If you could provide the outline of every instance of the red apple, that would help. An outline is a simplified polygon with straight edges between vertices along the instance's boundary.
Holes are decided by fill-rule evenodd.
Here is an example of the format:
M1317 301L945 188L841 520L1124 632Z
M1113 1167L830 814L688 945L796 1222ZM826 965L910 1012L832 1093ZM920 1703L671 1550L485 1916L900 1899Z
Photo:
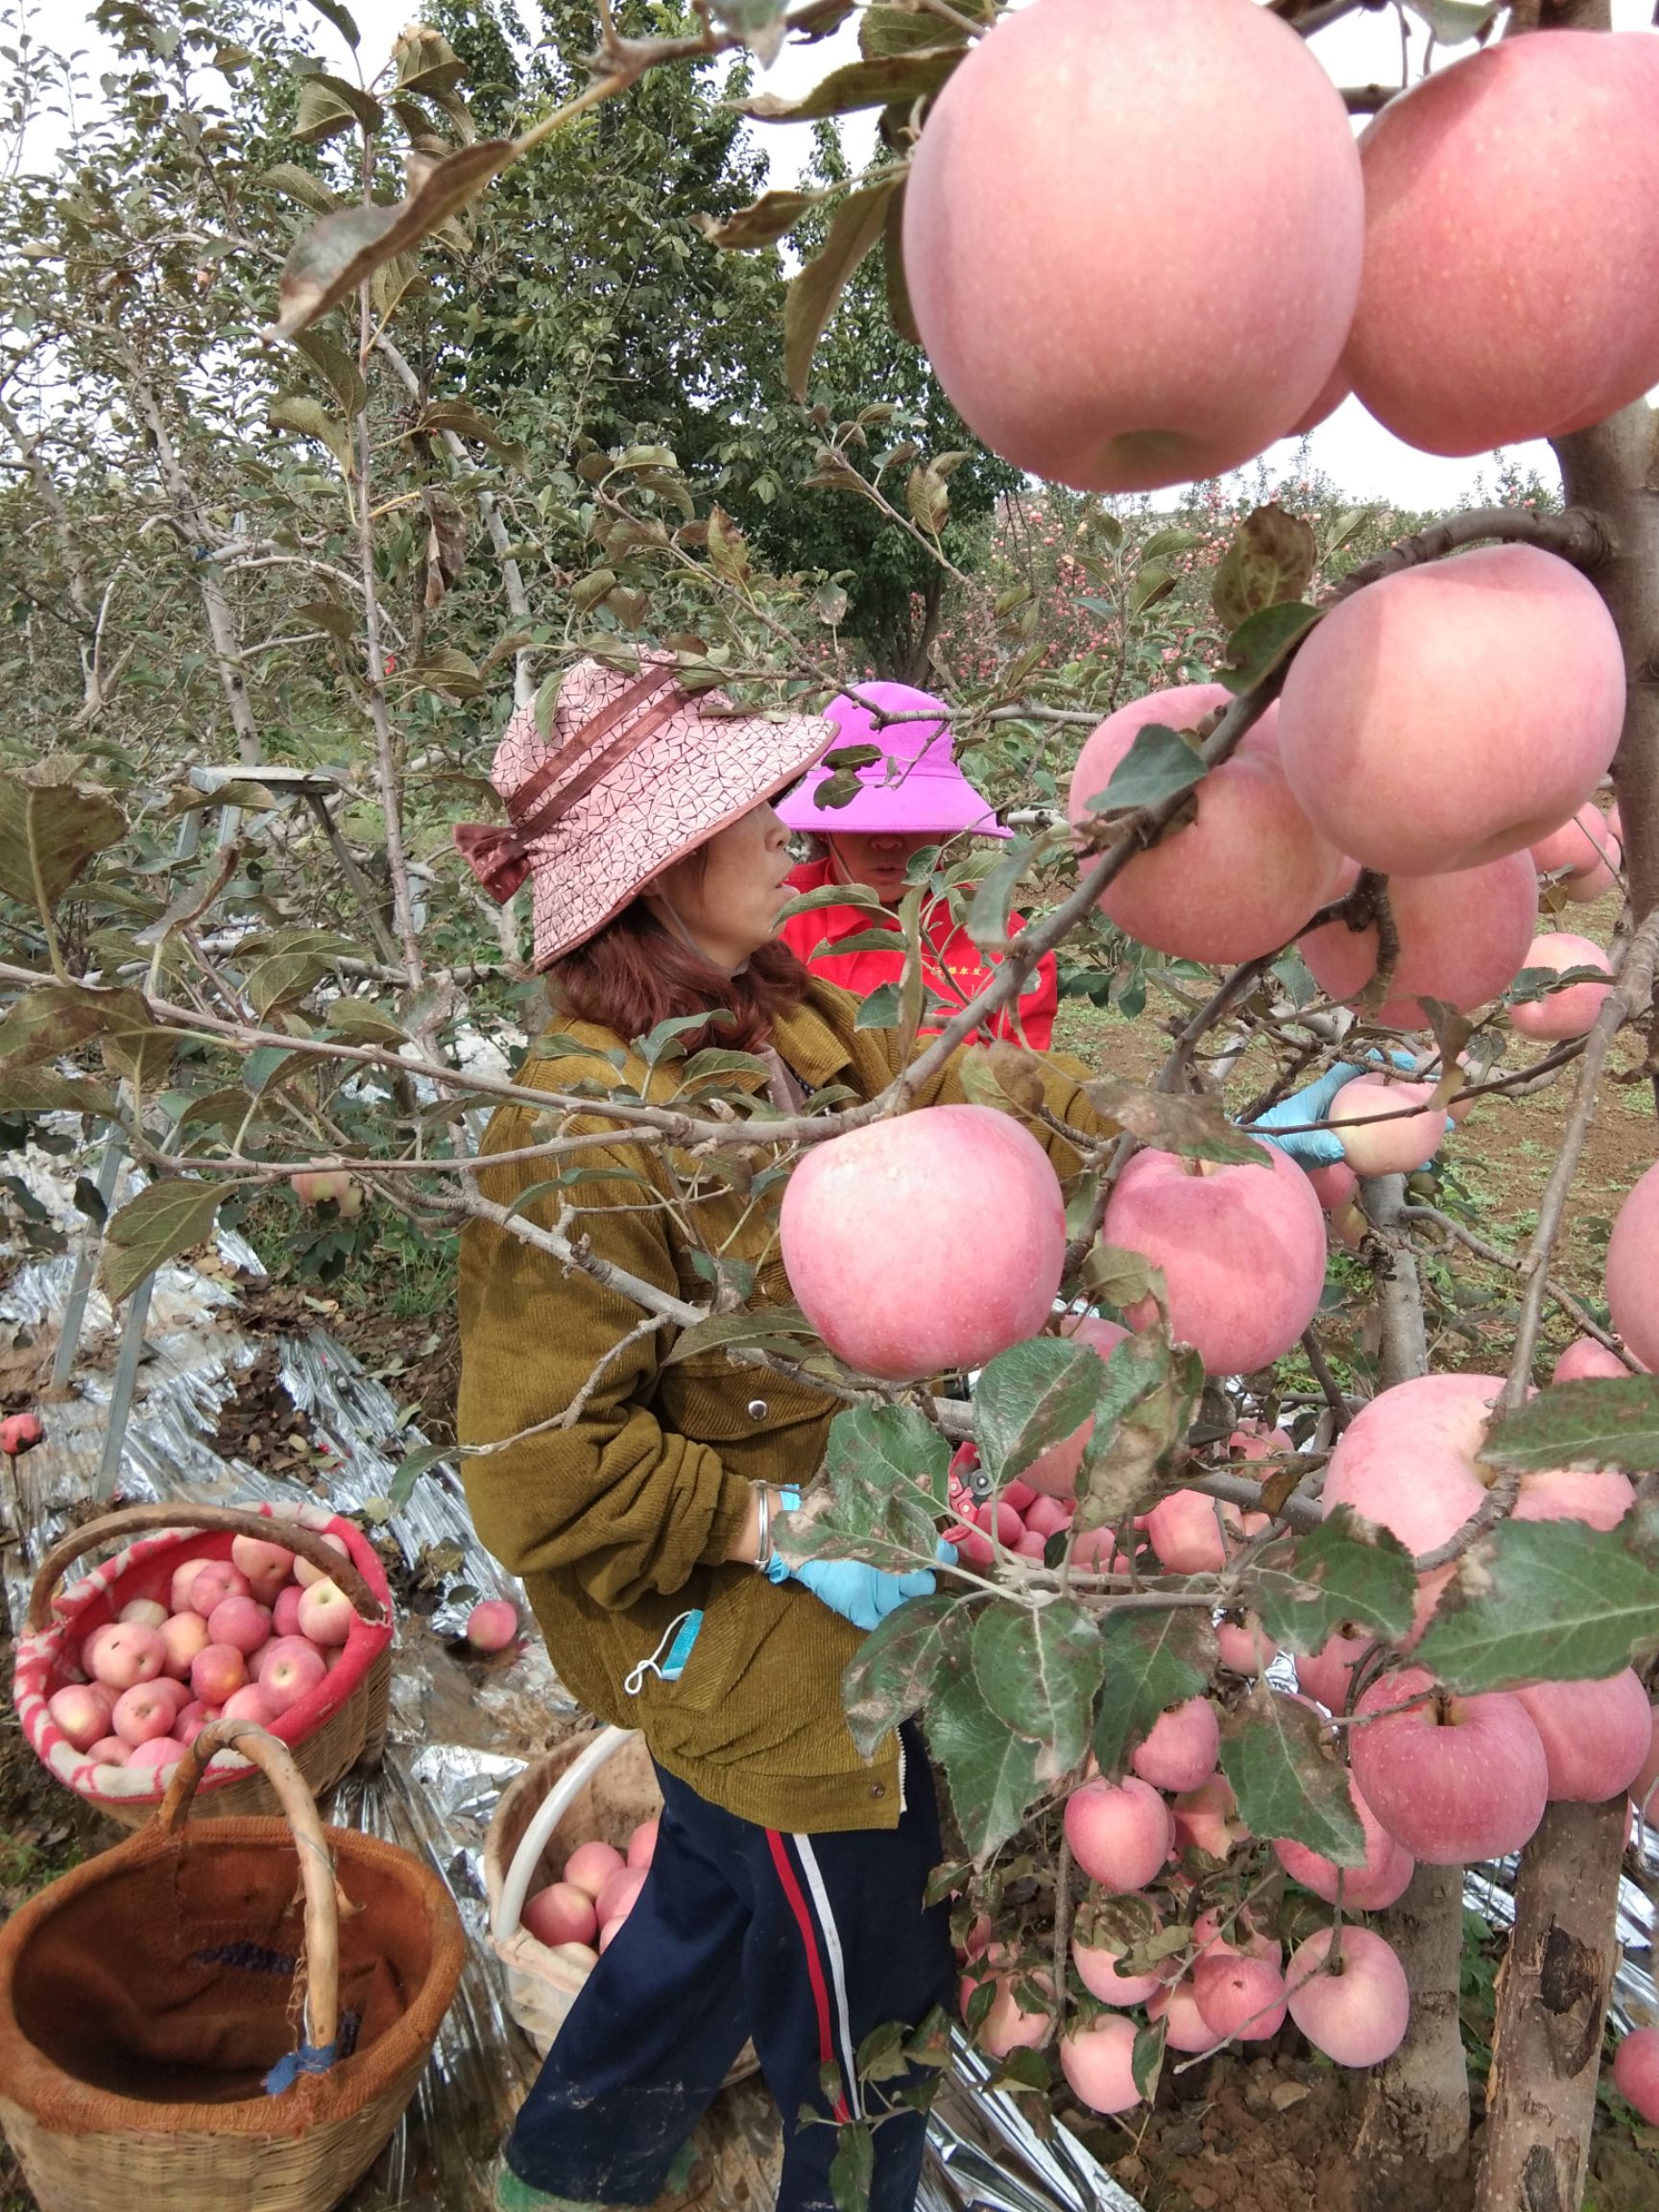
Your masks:
M1456 1864L1506 1856L1524 1846L1542 1819L1549 1793L1549 1766L1537 1729L1522 1700L1507 1692L1457 1697L1438 1691L1424 1669L1409 1668L1379 1677L1359 1698L1349 1736L1349 1754L1356 1784L1382 1827L1419 1860L1431 1864ZM1417 1706L1368 1719L1425 1692L1434 1693Z
M302 1590L325 1578L325 1571L302 1556L296 1555L294 1566L294 1578ZM324 1545L339 1553L343 1557L349 1558L349 1549L344 1538L334 1531L324 1531L321 1538Z
M579 1845L569 1854L562 1879L584 1889L597 1901L611 1878L627 1864L622 1853L610 1844L599 1839L591 1839Z
M977 2042L991 2056L1001 2058L1015 2048L1037 2048L1046 2044L1054 2032L1051 1977L1041 1968L1031 1972L1013 1971L992 1977L996 1993L989 2010L976 2032ZM1045 1993L1049 2002L1040 2010L1024 2010L1016 1994L1016 1984L1029 1981ZM986 1977L974 1972L961 1978L959 1999L964 2017L974 1993ZM994 1965L1004 1947L999 1946L988 1957Z
M161 1772L173 1766L183 1756L186 1746L174 1737L161 1737L147 1740L130 1750L126 1763L128 1768Z
M601 1922L621 1918L630 1911L644 1885L647 1869L628 1867L625 1863L607 1879L595 1901L596 1912Z
M1624 1379L1635 1371L1634 1367L1595 1338L1584 1336L1577 1338L1564 1350L1555 1362L1551 1375L1551 1383L1593 1378Z
M85 1685L72 1685L59 1690L47 1701L47 1711L52 1720L77 1751L85 1751L108 1733L114 1700L108 1687L95 1681Z
M1659 1168L1658 1165L1644 1173L1621 1206L1608 1245L1605 1267L1605 1288L1614 1329L1643 1368L1659 1367Z
M1071 1960L1085 1987L1102 2003L1124 2008L1142 2004L1164 1986L1166 1977L1156 1972L1139 1975L1120 1973L1118 1962L1133 1946L1109 1943L1084 1944L1074 1935L1071 1945Z
M1366 1019L1400 1029L1421 1029L1428 1023L1421 1000L1434 998L1467 1013L1502 996L1523 965L1537 925L1538 885L1529 854L1520 853L1450 873L1391 877L1387 899L1400 948L1381 1004L1366 1007ZM1338 918L1299 940L1302 956L1322 990L1356 1006L1377 974L1382 944L1376 923L1357 930Z
M277 1717L277 1709L260 1684L248 1682L224 1700L223 1713L225 1718L250 1720L265 1727Z
M1211 1859L1225 1860L1236 1843L1248 1836L1248 1830L1238 1815L1235 1793L1226 1777L1217 1771L1192 1790L1177 1794L1171 1805L1175 1851L1181 1855L1193 1848Z
M1093 1416L1068 1437L1051 1446L1025 1469L1025 1483L1039 1494L1030 1510L1037 1513L1047 1500L1059 1501L1069 1513L1083 1454L1094 1428ZM1061 1333L1091 1347L1104 1363L1117 1344L1124 1340L1130 1333L1119 1324L1095 1315L1086 1314L1064 1318ZM1026 1525L1038 1527L1038 1533L1050 1534L1057 1530L1028 1521Z
M194 1658L211 1641L206 1621L193 1610L172 1614L159 1631L165 1650L163 1671L168 1676L181 1680L187 1676Z
M1633 1669L1603 1680L1541 1681L1515 1692L1537 1729L1547 1757L1550 1800L1599 1803L1628 1791L1641 1771L1652 1741L1652 1715L1644 1684Z
M291 1581L276 1593L273 1606L272 1631L275 1637L291 1637L299 1634L299 1610L303 1592L303 1587Z
M1437 1153L1446 1132L1444 1110L1431 1104L1435 1087L1431 1083L1400 1081L1381 1074L1365 1074L1342 1086L1333 1100L1327 1117L1341 1142L1347 1162L1360 1178L1416 1171Z
M96 1764L120 1767L127 1765L132 1747L118 1736L110 1735L94 1742L86 1750L87 1759Z
M1071 1791L1065 1807L1064 1829L1075 1860L1086 1875L1111 1891L1130 1891L1142 1888L1156 1875L1168 1857L1171 1838L1169 1809L1154 1788L1134 1775L1116 1785L1099 1778Z
M476 1651L491 1654L506 1650L517 1641L519 1624L517 1607L509 1599L482 1599L471 1608L466 1631L467 1640Z
M171 1735L178 1708L171 1697L158 1692L155 1683L140 1682L126 1690L116 1701L111 1716L112 1732L129 1744L134 1746L156 1738Z
M1304 1941L1292 1956L1286 1977L1290 2015L1310 2043L1340 2066L1370 2067L1390 2056L1404 2039L1410 2008L1409 1986L1397 1955L1383 1937L1366 1927L1344 1925L1335 1967L1325 1967L1334 1938L1333 1930L1320 1930Z
M97 1680L118 1692L152 1679L161 1671L167 1652L159 1632L137 1623L114 1624L99 1639L90 1669Z
M190 1683L195 1695L209 1704L222 1705L248 1680L245 1654L232 1645L209 1643L199 1651L191 1664Z
M568 1941L592 1946L597 1940L598 1926L593 1900L582 1889L569 1883L562 1882L543 1887L527 1898L521 1915L521 1924L536 1940L552 1947Z
M1366 1860L1361 1867L1339 1868L1332 1860L1292 1839L1274 1839L1271 1848L1288 1875L1326 1902L1335 1903L1339 1893L1345 1910L1370 1911L1385 1909L1403 1895L1415 1868L1411 1854L1386 1832L1358 1788L1350 1783L1352 1802L1364 1833Z
M1138 2030L1135 2021L1119 2016L1104 2016L1084 2027L1071 2028L1060 2040L1059 2053L1061 2066L1071 2091L1087 2108L1109 2115L1126 2111L1142 2101L1133 2080L1133 2055Z
M1588 968L1609 978L1605 983L1583 981L1553 992L1540 999L1513 1004L1508 1014L1515 1030L1535 1041L1558 1041L1583 1036L1591 1029L1613 987L1611 963L1601 948L1589 939L1570 931L1555 930L1535 937L1523 963L1526 969L1550 969L1560 974L1572 969Z
M326 1670L322 1653L304 1638L275 1639L259 1657L258 1682L276 1715L280 1715L306 1696L323 1681Z
M336 1206L342 1219L354 1219L363 1212L364 1190L354 1177L343 1170L306 1170L290 1176L290 1185L302 1204L318 1207L329 1202Z
M1263 2039L1276 2034L1286 2016L1286 1982L1278 1967L1265 1959L1227 1952L1201 1957L1192 1972L1192 1988L1200 2016L1211 2032L1209 2041Z
M231 1562L248 1579L251 1585L267 1583L278 1586L288 1579L293 1571L296 1555L292 1551L276 1543L245 1535L233 1537L231 1548Z
M660 1815L654 1815L637 1825L630 1838L625 1854L628 1866L635 1868L649 1867L655 1853L660 1828Z
M192 1556L180 1562L172 1572L168 1611L175 1616L191 1609L190 1595L196 1576L215 1563L204 1556Z
M300 1632L314 1643L326 1647L345 1646L356 1614L350 1601L331 1578L323 1578L308 1585L301 1598L298 1614Z
M219 1602L227 1597L251 1595L251 1587L246 1576L227 1561L213 1561L202 1569L191 1586L189 1609L208 1619Z
M1134 1750L1130 1763L1135 1774L1158 1789L1174 1792L1196 1788L1214 1770L1219 1748L1219 1728L1214 1709L1204 1696L1195 1696L1163 1713L1147 1735Z
M1659 2125L1659 2028L1639 2028L1622 2038L1616 2051L1612 2069L1615 2086L1646 2123L1651 2126Z
M253 1654L268 1641L273 1617L270 1609L251 1597L231 1596L221 1600L207 1619L207 1639L210 1644L232 1644L246 1655Z
M1165 2020L1168 2047L1181 2053L1195 2054L1210 2050L1219 2039L1211 2028L1198 2005L1193 1978L1184 1974L1176 1983L1164 1984L1147 2002L1146 2009L1149 2021Z

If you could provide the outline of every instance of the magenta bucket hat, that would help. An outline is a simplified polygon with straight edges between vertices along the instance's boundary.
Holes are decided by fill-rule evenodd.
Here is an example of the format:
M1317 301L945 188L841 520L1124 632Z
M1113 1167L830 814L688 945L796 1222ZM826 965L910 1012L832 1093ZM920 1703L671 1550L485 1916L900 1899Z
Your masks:
M781 819L793 830L830 834L838 830L860 834L922 834L939 837L964 832L1003 838L1011 833L998 823L993 805L972 785L955 762L952 737L944 702L898 682L871 681L833 700L824 711L836 730L835 746L867 743L879 747L883 757L856 771L860 789L847 805L821 806L814 796L833 771L824 764L814 768L776 806ZM939 718L880 723L871 709L895 714L933 709Z
M534 966L540 971L593 935L631 902L649 879L756 805L793 783L833 738L833 725L818 717L740 713L719 690L683 690L673 657L642 653L635 671L617 671L589 658L565 673L546 736L539 733L533 708L516 710L499 742L490 775L510 818L505 825L459 824L453 841L486 890L503 904L529 878L533 895Z

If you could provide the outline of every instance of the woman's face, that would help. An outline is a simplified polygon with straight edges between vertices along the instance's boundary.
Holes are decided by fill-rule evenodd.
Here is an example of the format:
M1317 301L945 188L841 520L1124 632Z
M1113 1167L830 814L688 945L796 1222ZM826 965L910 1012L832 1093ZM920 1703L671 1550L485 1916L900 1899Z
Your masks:
M784 882L793 865L786 830L770 805L761 803L709 838L704 845L653 878L642 894L671 927L673 919L662 916L656 895L665 898L682 926L709 960L727 972L734 972L776 935L779 911L792 895Z
M859 834L837 831L827 839L841 880L865 884L873 888L884 905L897 906L904 894L907 864L916 854L944 841L938 834Z

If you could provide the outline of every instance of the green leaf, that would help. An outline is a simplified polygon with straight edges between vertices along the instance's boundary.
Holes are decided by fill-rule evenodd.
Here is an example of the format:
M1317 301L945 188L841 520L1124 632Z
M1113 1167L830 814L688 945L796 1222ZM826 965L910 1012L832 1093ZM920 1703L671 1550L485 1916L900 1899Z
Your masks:
M1163 1093L1118 1079L1088 1080L1081 1088L1101 1116L1149 1147L1192 1159L1271 1167L1271 1160L1262 1142L1236 1125L1214 1100L1194 1095Z
M328 1011L327 1025L330 1030L355 1041L386 1044L396 1048L407 1041L407 1031L393 1016L376 1003L363 999L343 998L334 1001Z
M1160 2020L1138 2026L1131 2052L1131 2080L1145 2105L1150 2108L1160 2079L1167 2036L1167 2021Z
M1287 1561L1281 1565L1279 1550L1251 1577L1249 1598L1270 1638L1294 1653L1314 1653L1346 1623L1354 1623L1390 1642L1406 1635L1411 1623L1416 1586L1410 1552L1389 1531L1364 1521L1346 1504L1335 1507L1325 1521L1298 1540Z
M346 351L314 332L306 332L296 337L293 343L328 387L345 416L351 420L367 405L367 387L357 362Z
M775 244L827 197L823 192L768 189L756 203L723 218L699 213L692 219L709 243L725 250L752 250Z
M1032 862L1038 844L1034 840L1017 837L1012 839L974 890L966 924L970 939L982 950L1000 950L1008 941L1010 914L1015 897Z
M488 687L475 663L466 652L454 647L433 649L408 667L399 667L395 681L406 682L412 689L427 689L452 701L461 702L483 696Z
M1318 609L1297 602L1275 605L1249 616L1228 638L1229 664L1215 671L1215 681L1237 695L1251 689L1281 663L1321 617Z
M267 410L267 420L273 428L286 428L318 441L325 445L344 474L351 474L351 457L349 434L347 424L316 399L306 395L284 395L273 400Z
M740 112L756 120L797 123L902 102L907 104L936 92L948 80L965 56L963 42L943 43L936 37L924 48L847 64L832 71L798 102L764 92L736 104Z
M786 0L711 0L712 12L718 21L757 54L763 66L769 66L781 49L784 36L783 13Z
M1659 1575L1633 1549L1625 1528L1600 1532L1576 1520L1527 1522L1503 1520L1464 1555L1413 1656L1454 1691L1480 1692L1537 1680L1600 1679L1623 1670L1635 1653L1659 1642Z
M942 1684L967 1672L973 1602L956 1591L943 1589L906 1601L884 1617L863 1642L842 1674L842 1696L850 1732L862 1757L872 1758L894 1728L930 1703Z
M121 809L106 795L72 784L38 785L11 781L6 805L0 808L0 893L32 909L36 909L36 871L48 906L54 907L96 854L119 841L128 827Z
M831 1423L826 1456L826 1484L801 1512L783 1514L774 1535L779 1551L791 1562L811 1556L849 1557L902 1572L934 1558L937 1518L948 1509L950 1446L923 1415L909 1407L860 1407L840 1412Z
M948 42L964 43L968 35L939 16L916 8L877 4L865 9L858 17L859 51L867 60L934 49Z
M1093 1414L1102 1380L1101 1359L1092 1348L1071 1338L1042 1337L1021 1343L995 1357L983 1370L974 1392L975 1431L980 1457L998 1484L1020 1475L1048 1447L1071 1435Z
M10 1115L69 1111L113 1118L118 1108L114 1094L92 1082L70 1078L37 1063L17 1057L0 1067L0 1114Z
M870 887L862 885L827 883L811 891L796 894L787 904L780 909L779 920L781 924L799 915L828 907L845 905L878 915L884 914L886 910L878 895Z
M311 4L340 34L349 48L354 51L360 43L360 33L353 17L343 0L311 0Z
M1203 1367L1190 1347L1173 1352L1162 1330L1141 1330L1112 1348L1096 1402L1094 1431L1085 1447L1076 1485L1079 1506L1075 1527L1081 1530L1117 1522L1149 1503L1170 1453L1186 1436L1204 1386Z
M157 1267L204 1242L211 1236L219 1207L234 1185L181 1177L153 1182L123 1207L108 1223L100 1259L100 1275L110 1301L118 1303Z
M1184 735L1162 724L1148 723L1136 732L1129 751L1114 771L1104 790L1085 802L1087 812L1107 814L1151 806L1192 787L1208 773L1196 748Z
M870 2123L860 2120L845 2122L837 2127L836 2149L829 2176L830 2194L837 2212L869 2212L871 2187L874 2170L874 2133Z
M964 1843L974 1857L980 1860L1017 1832L1041 1787L1037 1773L1040 1745L1009 1729L986 1705L975 1679L969 1674L947 1686L930 1703L926 1719L929 1748L944 1767L951 1804Z
M427 1443L418 1448L402 1459L396 1470L387 1494L393 1509L399 1509L407 1504L419 1478L435 1464L457 1455L457 1447Z
M1216 1659L1215 1633L1206 1613L1197 1607L1180 1607L1165 1613L1108 1613L1100 1623L1104 1686L1094 1730L1094 1752L1103 1771L1114 1775L1123 1769L1130 1752L1149 1732L1163 1712L1201 1693L1208 1683Z
M1187 527L1171 525L1154 531L1141 546L1141 558L1143 563L1166 558L1171 555L1193 549L1203 542L1201 534Z
M1301 600L1317 565L1317 547L1312 525L1273 502L1258 508L1245 517L1217 567L1212 589L1212 606L1225 633L1236 632L1249 616L1279 604Z
M659 1363L663 1366L678 1364L712 1350L743 1347L799 1338L812 1338L816 1334L797 1305L769 1305L752 1312L710 1315L681 1331ZM797 1358L801 1347L793 1347Z
M908 287L902 243L902 224L905 185L902 182L891 196L884 221L882 244L885 298L889 321L896 334L912 346L921 347L921 338Z
M1084 1286L1091 1299L1124 1310L1151 1294L1153 1271L1142 1255L1098 1241L1090 1254L1084 1266Z
M421 415L421 427L425 432L448 433L483 445L521 473L529 468L528 450L523 444L510 439L491 418L465 400L449 398L430 402ZM557 684L561 671L548 681Z
M359 127L370 135L381 130L385 114L377 98L349 81L319 70L300 79L295 122L289 134L300 144L318 144L344 132Z
M1551 1385L1514 1410L1498 1410L1489 1428L1479 1456L1490 1467L1524 1473L1559 1469L1618 1470L1636 1476L1659 1467L1659 1376L1636 1376L1573 1381Z
M865 998L859 1005L854 1019L854 1029L878 1028L890 1029L898 1025L902 1012L901 984L894 982L880 984Z
M372 204L342 208L302 234L290 252L280 277L277 318L265 334L269 338L292 338L344 300L377 270L406 252L478 194L491 180L517 156L517 140L491 139L461 148L430 163L413 192L393 204Z
M1365 1834L1356 1814L1346 1767L1324 1755L1321 1719L1308 1704L1257 1684L1240 1707L1223 1717L1220 1766L1235 1792L1240 1816L1254 1836L1297 1840L1347 1868L1364 1864Z
M1080 1763L1089 1744L1091 1716L1106 1662L1100 1633L1092 1616L1070 1599L1059 1599L1035 1610L995 1601L979 1611L973 1634L973 1673L989 1710L1018 1733L1045 1746L1037 1770L1042 1780L1056 1781Z
M302 998L332 970L337 959L357 950L350 940L331 932L305 932L300 942L276 948L252 965L245 987L250 1000L259 1018L284 1002Z
M1498 0L1407 0L1407 5L1430 27L1438 44L1454 46L1477 37L1489 26L1499 12Z
M259 173L254 180L321 215L326 215L337 210L340 204L337 198L316 175L295 163L280 162Z
M882 233L887 200L899 180L895 178L848 194L831 221L822 250L790 280L784 301L784 364L790 391L796 398L805 402L813 354L847 281Z
M55 1059L95 1036L133 1034L154 1025L141 995L131 989L102 990L78 985L42 982L14 1002L0 1022L0 1059L29 1062Z

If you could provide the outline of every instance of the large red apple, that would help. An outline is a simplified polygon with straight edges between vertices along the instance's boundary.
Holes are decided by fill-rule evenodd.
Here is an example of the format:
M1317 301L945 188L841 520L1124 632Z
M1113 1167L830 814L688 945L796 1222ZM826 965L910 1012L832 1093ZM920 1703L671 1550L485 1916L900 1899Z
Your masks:
M1379 2064L1398 2048L1405 2035L1410 2008L1409 1985L1397 1955L1383 1937L1368 1928L1344 1925L1335 1965L1326 1965L1335 1937L1334 1930L1320 1930L1301 1944L1290 1960L1286 1975L1290 2015L1310 2043L1340 2066L1364 2067Z
M1521 1699L1507 1692L1457 1697L1438 1691L1425 1669L1409 1668L1380 1676L1360 1696L1349 1733L1349 1753L1355 1781L1382 1826L1417 1859L1431 1864L1455 1864L1506 1856L1524 1845L1541 1821L1549 1794L1548 1761L1535 1725ZM1435 1693L1408 1710L1387 1711L1423 1692Z
M1345 1158L1360 1178L1413 1172L1434 1156L1443 1141L1447 1124L1444 1110L1431 1104L1436 1088L1431 1082L1405 1082L1379 1073L1361 1075L1342 1086L1333 1099L1327 1116L1342 1144Z
M1138 2031L1137 2023L1120 2015L1101 2016L1086 2026L1073 2027L1060 2039L1059 2054L1062 2069L1072 2092L1087 2108L1108 2114L1127 2111L1142 2100L1133 2077L1133 2056Z
M1630 271L1659 267L1659 43L1649 35L1553 30L1498 42L1431 75L1383 108L1360 140L1366 204L1364 277L1342 364L1366 408L1398 436L1429 452L1462 455L1586 427L1637 399L1659 379L1659 286L1630 284Z
M1171 1840L1171 1816L1166 1802L1148 1783L1131 1775L1118 1785L1097 1778L1072 1791L1066 1803L1063 1827L1074 1858L1084 1873L1109 1890L1123 1892L1143 1888L1166 1862Z
M1445 874L1393 877L1386 893L1400 949L1384 997L1377 1008L1366 1007L1367 1019L1397 1028L1421 1029L1428 1023L1420 999L1436 998L1467 1013L1503 995L1523 964L1536 927L1539 890L1530 854L1517 852L1479 867ZM1381 942L1375 924L1357 930L1337 919L1302 937L1298 947L1315 981L1332 997L1356 1004L1377 972Z
M1270 1364L1294 1345L1312 1319L1324 1288L1326 1262L1325 1219L1306 1176L1283 1152L1263 1144L1264 1165L1219 1166L1144 1149L1131 1159L1117 1183L1106 1210L1103 1232L1106 1243L1138 1252L1165 1274L1173 1336L1195 1347L1208 1372L1217 1375L1252 1372Z
M893 1380L913 1380L946 1369L974 1367L1040 1330L1050 1312L1065 1259L1065 1203L1053 1169L1038 1142L1020 1122L989 1108L962 1104L914 1112L873 1122L811 1149L789 1178L781 1214L781 1250L790 1284L805 1314L837 1357L864 1372Z
M1605 1288L1613 1328L1641 1365L1649 1370L1659 1366L1659 1164L1644 1172L1620 1208L1608 1244L1605 1267Z
M1240 0L1040 0L1004 15L951 77L927 118L907 184L902 241L909 293L926 349L950 398L981 439L1020 469L1087 490L1131 492L1214 475L1254 457L1306 416L1337 364L1357 294L1362 224L1358 156L1339 94L1305 44L1270 12ZM1274 157L1263 163L1249 119L1272 117Z
M1575 1339L1564 1350L1555 1362L1551 1374L1551 1382L1589 1379L1625 1379L1635 1370L1633 1365L1593 1337L1583 1336Z
M1596 789L1611 759L1623 724L1624 657L1612 616L1593 585L1567 562L1534 547L1511 543L1393 573L1336 604L1296 653L1282 691L1278 733L1285 774L1314 825L1361 865L1394 876L1431 875L1469 868L1524 849L1561 822Z
M1621 837L1609 819L1594 803L1585 803L1570 820L1531 846L1531 855L1541 876L1559 876L1565 878L1594 878L1600 890L1610 888L1623 857Z
M1291 793L1279 762L1275 707L1269 709L1230 759L1207 775L1194 791L1197 818L1130 861L1099 898L1099 909L1131 937L1171 956L1229 966L1281 949L1336 889L1344 858L1313 827ZM1068 812L1081 822L1143 727L1155 723L1189 731L1233 696L1220 685L1201 684L1157 692L1114 711L1087 739L1071 779Z
M1524 1035L1536 1041L1556 1041L1584 1036L1591 1028L1612 988L1612 966L1604 950L1591 940L1569 930L1541 933L1532 941L1522 967L1551 970L1560 974L1572 969L1588 968L1607 976L1608 982L1582 981L1553 992L1539 999L1517 1003L1509 1009L1512 1026Z
M1602 1680L1541 1681L1515 1692L1538 1730L1548 1764L1550 1799L1598 1804L1631 1790L1647 1757L1653 1735L1652 1712L1641 1678L1629 1668Z

